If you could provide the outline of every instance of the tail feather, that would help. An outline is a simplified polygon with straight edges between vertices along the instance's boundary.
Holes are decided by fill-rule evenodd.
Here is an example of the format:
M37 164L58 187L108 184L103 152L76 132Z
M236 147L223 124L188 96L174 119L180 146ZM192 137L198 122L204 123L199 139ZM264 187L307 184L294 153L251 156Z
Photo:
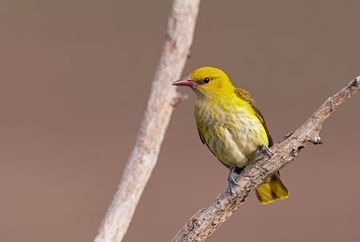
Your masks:
M263 204L268 204L273 202L278 199L286 199L289 195L288 191L284 184L281 181L279 172L276 172L275 174L270 177L266 178L265 182L259 185L257 189L256 190L256 194L259 201Z

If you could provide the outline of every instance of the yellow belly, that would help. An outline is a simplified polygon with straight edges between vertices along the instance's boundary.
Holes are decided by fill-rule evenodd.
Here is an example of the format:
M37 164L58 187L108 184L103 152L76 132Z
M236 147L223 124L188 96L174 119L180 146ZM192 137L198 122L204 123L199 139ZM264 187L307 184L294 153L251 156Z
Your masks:
M259 119L245 107L236 108L231 112L218 105L212 105L209 109L208 105L204 107L200 102L195 108L195 116L199 133L203 141L221 162L228 166L232 166L243 167L256 158L259 145L268 145L268 141L265 129Z

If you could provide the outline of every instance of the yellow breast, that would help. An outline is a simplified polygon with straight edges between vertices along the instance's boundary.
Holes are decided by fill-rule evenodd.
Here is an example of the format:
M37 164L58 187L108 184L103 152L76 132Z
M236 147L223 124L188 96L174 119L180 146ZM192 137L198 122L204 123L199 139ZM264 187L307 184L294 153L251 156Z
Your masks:
M210 101L198 100L195 105L195 115L197 127L202 140L222 163L228 166L232 166L243 167L256 158L259 145L268 145L268 140L266 132L261 122L255 114L250 105L239 98L217 101L215 100Z

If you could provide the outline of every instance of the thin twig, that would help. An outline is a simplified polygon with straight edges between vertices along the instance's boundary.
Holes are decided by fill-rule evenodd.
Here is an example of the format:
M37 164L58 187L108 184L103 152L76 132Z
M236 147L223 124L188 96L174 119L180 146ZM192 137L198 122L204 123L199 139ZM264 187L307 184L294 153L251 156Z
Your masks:
M146 112L138 134L136 143L130 156L118 187L111 204L102 222L94 242L117 242L121 241L126 232L144 188L156 163L162 142L175 104L184 98L170 86L173 81L179 78L187 59L192 41L200 0L174 0L172 10L169 17L166 39L163 50L153 82L152 88Z
M310 142L316 144L321 144L321 140L319 133L323 123L335 110L355 93L359 90L360 75L352 81L344 88L330 98L303 124L298 129L283 140L270 148L273 154L270 159L266 156L260 157L245 168L237 182L238 184L234 190L237 196L231 196L226 190L221 193L210 206L197 212L183 227L173 239L172 242L188 241L204 241L242 205L247 197L251 194L258 185L263 182L265 178L295 159L299 153L301 149L305 147L306 142Z

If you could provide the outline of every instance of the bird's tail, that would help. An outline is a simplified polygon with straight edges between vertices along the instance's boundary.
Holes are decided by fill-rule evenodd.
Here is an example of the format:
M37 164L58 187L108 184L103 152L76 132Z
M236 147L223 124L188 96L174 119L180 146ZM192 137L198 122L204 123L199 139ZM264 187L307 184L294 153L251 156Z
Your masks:
M269 204L273 202L278 199L285 199L287 198L289 194L287 189L280 179L280 175L278 171L275 174L270 177L266 178L265 182L259 185L256 190L256 194L259 201L263 204Z

